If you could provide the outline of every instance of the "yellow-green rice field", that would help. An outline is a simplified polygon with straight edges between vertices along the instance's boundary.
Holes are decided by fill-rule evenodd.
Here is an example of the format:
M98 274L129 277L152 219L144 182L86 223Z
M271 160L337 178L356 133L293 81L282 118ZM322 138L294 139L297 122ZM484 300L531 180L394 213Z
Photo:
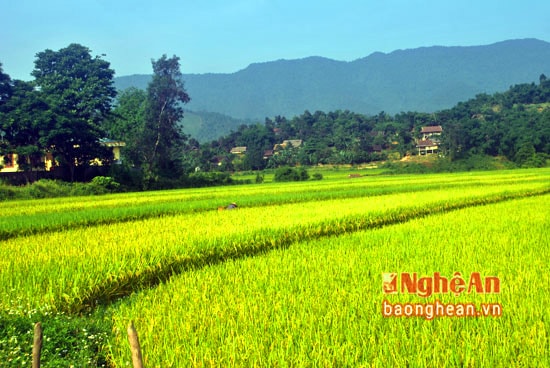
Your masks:
M12 368L30 362L32 323L39 319L44 326L45 346L52 347L43 356L43 366L128 366L132 360L125 329L132 320L139 334L145 367L404 367L549 367L550 311L550 168L494 172L408 176L337 177L303 183L271 183L240 186L0 203L0 325L10 332L0 333L0 363ZM474 272L500 280L500 292L435 292L427 298L407 291L385 294L382 283L384 273L417 273L419 278L439 274L453 282L468 279ZM389 316L383 305L430 305L474 305L480 312L484 306L499 306L500 314L484 316ZM65 324L72 326L71 348L61 348L65 335L56 332ZM234 201L240 205L236 210L218 211L218 207ZM85 326L100 321L97 333ZM86 343L101 335L101 343Z

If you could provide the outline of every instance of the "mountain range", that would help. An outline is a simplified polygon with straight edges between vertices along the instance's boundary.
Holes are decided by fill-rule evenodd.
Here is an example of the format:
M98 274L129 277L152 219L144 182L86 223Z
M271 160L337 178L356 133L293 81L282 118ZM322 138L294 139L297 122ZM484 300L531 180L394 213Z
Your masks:
M550 75L550 42L534 39L520 39L479 46L436 46L394 51L390 53L377 52L351 62L339 61L317 56L293 60L281 60L252 64L239 72L224 74L183 74L185 87L192 100L185 109L226 115L233 118L258 120L279 115L291 118L304 112L345 110L371 115L384 111L391 114L407 111L431 112L449 108L480 93L490 94L507 90L511 85L538 81L541 74ZM119 90L130 87L145 88L152 75L134 75L115 78L115 85Z

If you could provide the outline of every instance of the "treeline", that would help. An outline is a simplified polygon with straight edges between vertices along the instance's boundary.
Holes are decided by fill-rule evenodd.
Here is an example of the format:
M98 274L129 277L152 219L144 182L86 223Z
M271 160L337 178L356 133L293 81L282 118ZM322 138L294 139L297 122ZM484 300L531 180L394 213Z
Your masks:
M187 139L179 124L183 117L183 107L190 99L184 88L178 56L169 58L165 55L152 62L153 74L146 91L141 91L137 98L131 98L124 94L118 96L113 83L114 72L107 61L98 56L92 56L89 49L79 44L72 44L57 51L47 50L36 54L35 67L31 74L35 79L29 82L14 80L0 68L0 155L3 159L0 165L19 169L24 172L57 171L69 172L63 177L71 182L78 178L74 174L91 166L116 167L113 146L129 146L122 158L131 165L124 168L116 168L116 172L135 188L146 189L162 186L163 180L178 180L184 175L182 158ZM112 139L125 140L114 143Z
M266 118L264 124L243 125L230 134L203 146L195 157L209 159L216 156L215 164L222 163L220 167L233 170L261 169L286 165L354 164L400 158L417 154L416 144L423 126L441 125L443 129L439 155L443 161L452 162L484 156L500 156L519 166L544 166L550 154L550 80L541 74L539 84L522 84L511 87L508 91L491 95L481 94L450 109L433 113L405 112L391 116L383 112L372 117L347 111L319 112L306 112L289 120L284 117ZM303 140L299 147L288 146L266 160L264 153L286 140ZM246 155L237 159L228 153L232 147L247 146ZM205 160L196 163L202 167L210 167Z
M74 172L92 165L112 166L111 176L128 188L141 189L210 185L230 182L228 175L216 175L232 171L326 164L358 164L383 161L396 162L404 157L418 154L417 144L423 126L442 125L443 133L439 138L439 169L461 169L455 162L471 162L480 157L499 156L519 167L545 166L550 154L550 82L543 73L537 83L515 85L505 92L492 95L481 94L450 109L434 113L404 112L392 116L384 112L371 116L341 110L329 112L308 112L291 118L276 116L254 124L244 124L231 133L202 145L198 140L183 133L182 127L185 123L183 105L191 100L184 87L178 57L162 57L152 62L153 73L146 90L131 88L118 92L113 86L114 72L107 61L91 55L89 49L81 45L72 44L58 51L46 50L37 54L31 82L13 80L0 68L0 157L5 157L0 166L17 163L20 170L37 172L46 170L46 156L50 156L51 170L65 169L70 174L67 180L75 180ZM113 140L124 143L120 159L116 165L112 149L105 143ZM230 153L234 147L241 147L237 153Z

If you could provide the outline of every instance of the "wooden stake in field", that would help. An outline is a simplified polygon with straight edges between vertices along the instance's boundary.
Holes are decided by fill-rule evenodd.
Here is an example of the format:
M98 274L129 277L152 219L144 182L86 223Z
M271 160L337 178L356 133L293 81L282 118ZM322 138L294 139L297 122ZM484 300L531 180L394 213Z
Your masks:
M32 355L32 368L40 368L40 364L41 352L43 340L43 330L40 322L37 322L34 327L34 335Z
M140 346L138 337L137 332L133 324L133 321L130 321L127 330L129 342L132 354L132 360L134 368L143 368L143 364Z

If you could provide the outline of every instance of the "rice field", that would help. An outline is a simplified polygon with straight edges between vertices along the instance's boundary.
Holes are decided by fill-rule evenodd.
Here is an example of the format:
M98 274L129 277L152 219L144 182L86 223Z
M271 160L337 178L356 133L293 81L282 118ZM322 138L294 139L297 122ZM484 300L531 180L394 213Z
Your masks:
M0 204L0 310L7 316L27 315L32 309L78 317L104 309L112 328L102 349L110 366L129 366L130 354L125 330L131 320L139 332L146 367L222 367L429 366L472 367L549 366L549 280L550 169L495 172L409 176L338 177L307 183L267 184L112 195L96 197L4 202ZM451 279L457 271L466 277L474 272L501 279L501 293L436 293L427 298L405 293L385 295L382 288L382 273L408 272L431 277L436 271ZM501 306L501 315L486 317L388 317L383 314L383 302L398 303L491 303ZM239 209L219 212L217 208L236 200Z

